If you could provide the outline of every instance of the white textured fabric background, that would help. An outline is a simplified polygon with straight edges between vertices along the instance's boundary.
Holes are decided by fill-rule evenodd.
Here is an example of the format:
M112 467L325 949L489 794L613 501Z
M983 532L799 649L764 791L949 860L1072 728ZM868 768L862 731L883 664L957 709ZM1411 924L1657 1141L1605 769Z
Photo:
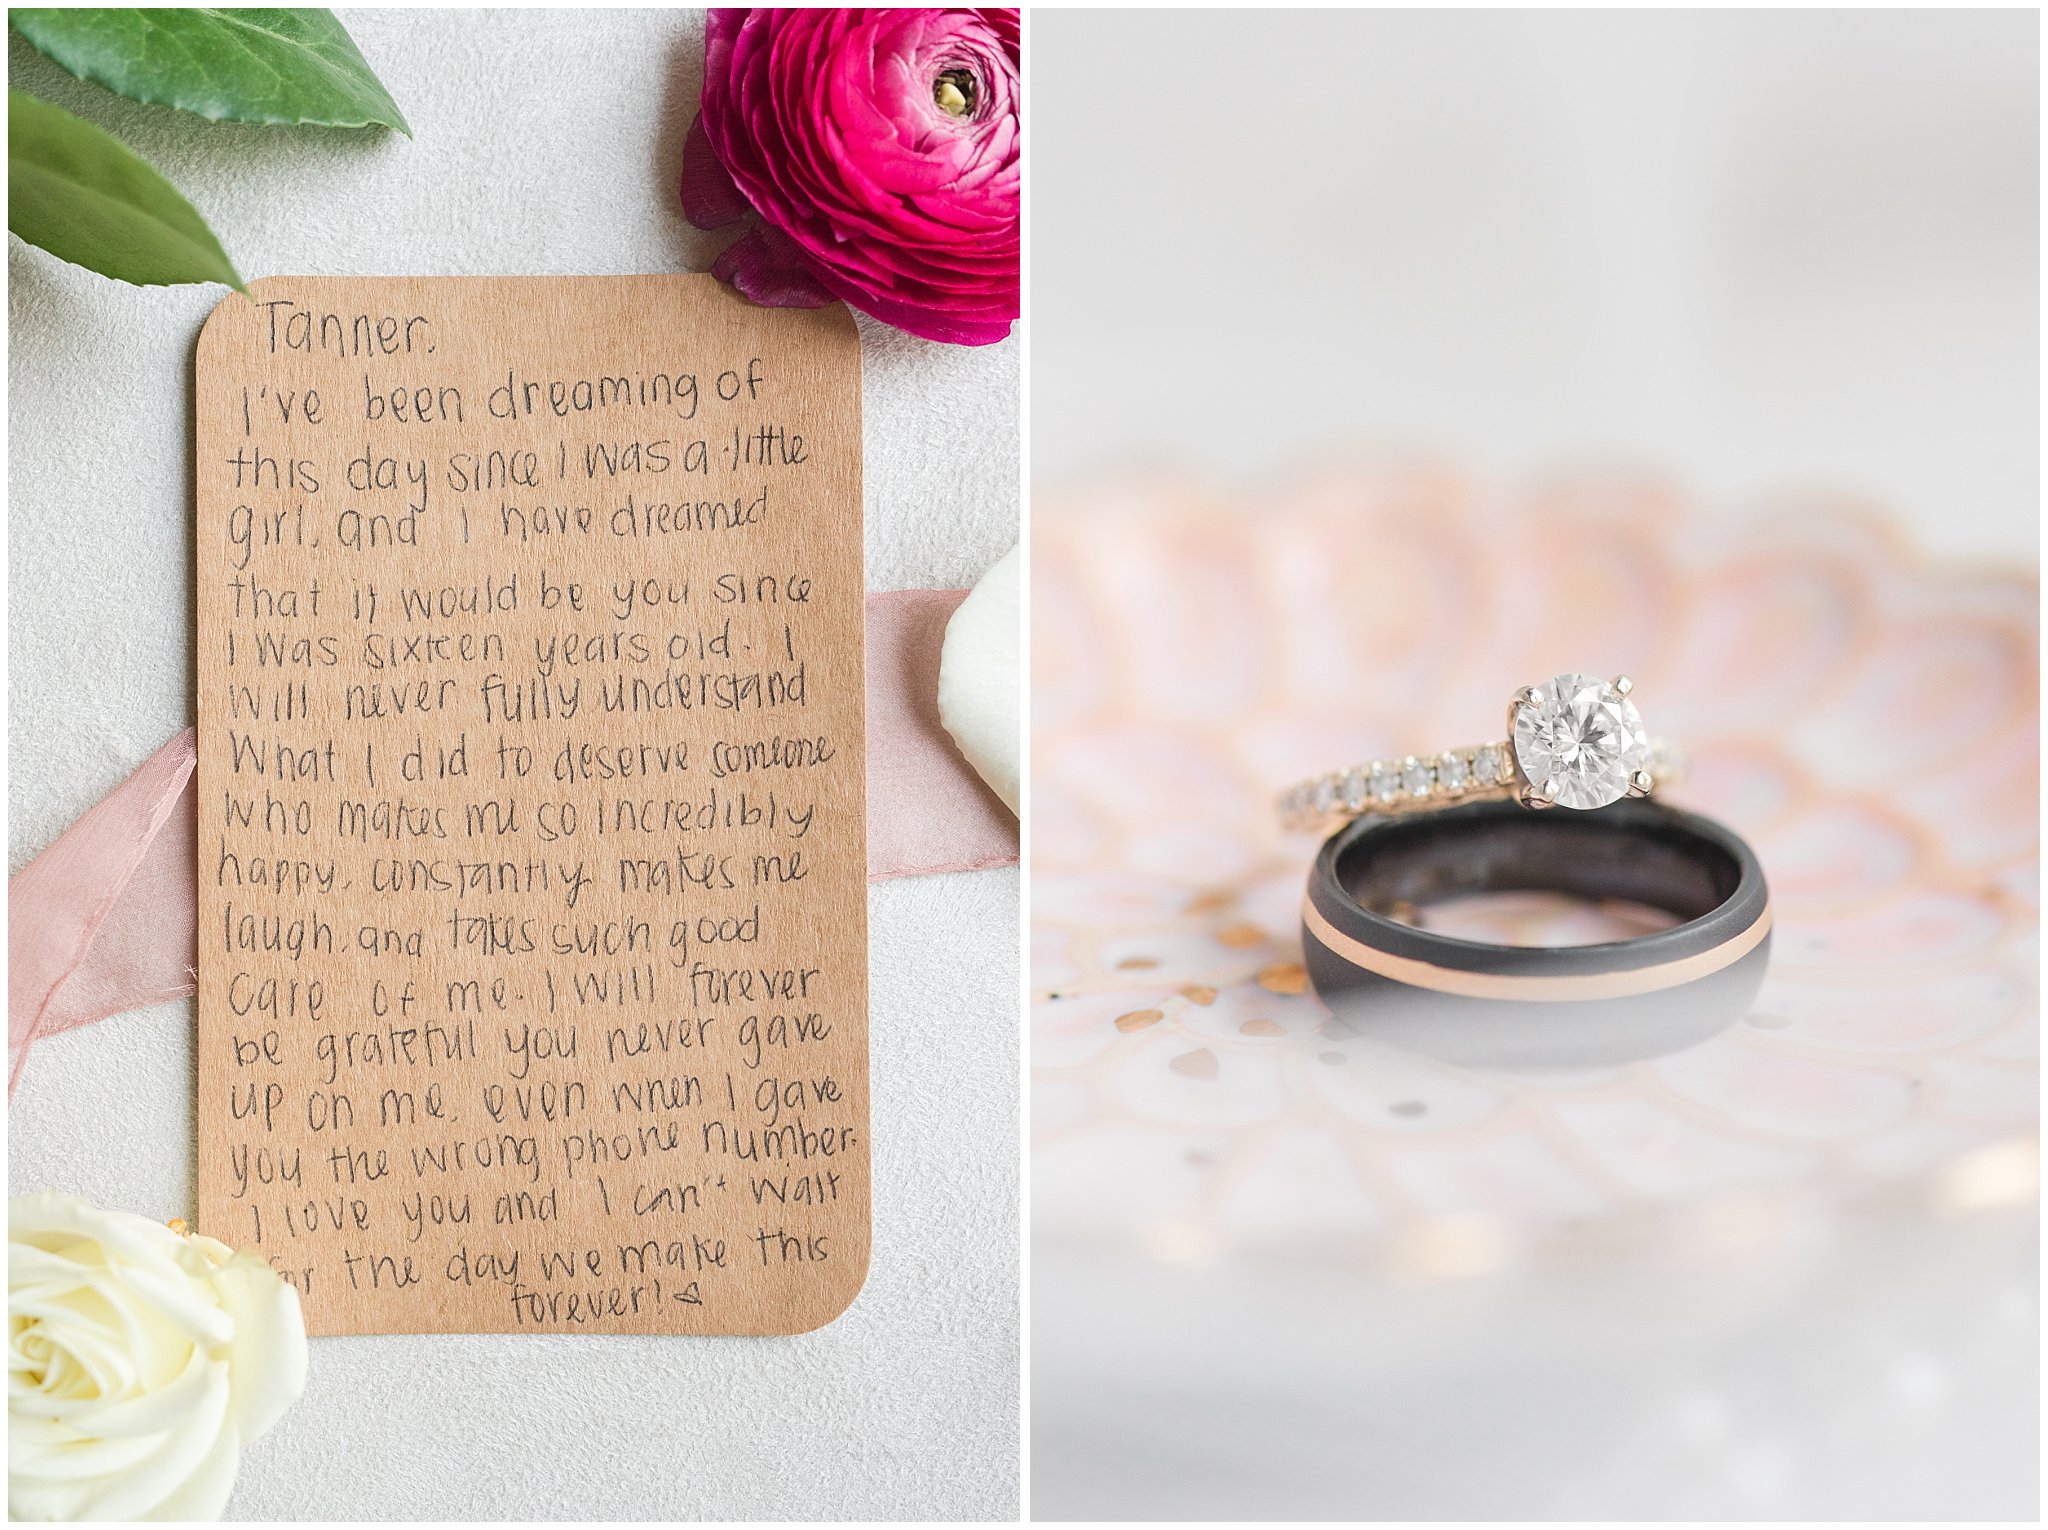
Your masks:
M307 1398L246 1457L230 1519L987 1519L1017 1512L1017 877L1014 870L891 882L871 891L875 1253L868 1285L847 1314L818 1333L785 1339L369 1338L317 1340ZM700 12L342 10L343 20L412 123L416 136L218 125L167 110L135 107L72 80L10 38L10 79L109 127L164 171L208 216L245 278L273 274L598 274L705 269L729 236L690 230L672 195L701 76ZM191 347L221 288L136 289L95 277L9 239L10 870L16 869L190 718ZM868 588L967 586L1017 539L1017 342L976 350L931 345L863 321ZM10 1113L10 1188L60 1188L156 1217L191 1212L190 1003L123 1016L39 1046Z

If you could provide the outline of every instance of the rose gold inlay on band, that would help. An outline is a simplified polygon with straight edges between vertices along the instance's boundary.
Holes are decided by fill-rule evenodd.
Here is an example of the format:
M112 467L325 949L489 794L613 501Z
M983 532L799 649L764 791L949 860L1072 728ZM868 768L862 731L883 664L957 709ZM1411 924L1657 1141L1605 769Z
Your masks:
M1536 976L1468 972L1396 955L1371 947L1335 929L1310 900L1304 900L1303 923L1326 948L1357 966L1408 986L1468 997L1537 1002L1564 1002L1634 996L1659 991L1703 978L1734 964L1761 943L1773 925L1772 911L1768 903L1750 927L1722 945L1686 958L1649 967L1599 974Z

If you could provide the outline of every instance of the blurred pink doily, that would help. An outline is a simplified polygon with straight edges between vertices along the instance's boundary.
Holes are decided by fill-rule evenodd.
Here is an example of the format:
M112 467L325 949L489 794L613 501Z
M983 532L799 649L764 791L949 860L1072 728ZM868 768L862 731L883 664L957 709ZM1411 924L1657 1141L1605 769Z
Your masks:
M1600 480L1496 500L1448 472L1345 473L1234 501L1175 484L1125 487L1035 508L1033 558L1033 1187L1038 1235L1140 1247L1167 1257L1412 1250L1449 1264L1541 1238L1691 1226L1738 1235L1802 1209L1904 1195L1959 1209L2033 1194L2037 1110L2038 588L2030 573L1928 566L1875 514L1808 501L1737 523L1704 518L1656 486ZM1772 967L1754 1013L1709 1043L1654 1061L1540 1077L1456 1069L1343 1033L1299 982L1298 906L1313 839L1281 835L1269 816L1276 788L1351 761L1491 737L1516 686L1570 668L1632 675L1647 721L1690 751L1692 778L1672 799L1720 817L1754 844L1769 875L1778 922Z

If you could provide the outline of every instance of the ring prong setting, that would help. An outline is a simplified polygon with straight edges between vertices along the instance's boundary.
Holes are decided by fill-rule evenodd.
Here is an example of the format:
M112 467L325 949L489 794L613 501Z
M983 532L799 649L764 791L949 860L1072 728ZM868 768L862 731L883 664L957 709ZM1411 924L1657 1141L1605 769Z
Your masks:
M1641 798L1650 795L1654 785L1654 779L1649 771L1640 769L1633 772L1629 779L1626 795L1631 798Z
M1525 807L1538 810L1552 808L1555 804L1555 799L1547 795L1533 783L1524 783L1517 791L1518 800Z
M1618 694L1625 697L1633 690L1633 680L1624 673L1613 677L1612 684Z

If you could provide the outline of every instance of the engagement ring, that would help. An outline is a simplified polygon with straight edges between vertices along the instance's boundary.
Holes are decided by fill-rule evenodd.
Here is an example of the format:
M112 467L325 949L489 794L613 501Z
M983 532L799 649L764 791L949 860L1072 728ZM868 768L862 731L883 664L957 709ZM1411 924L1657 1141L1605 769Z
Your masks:
M1529 808L1597 809L1625 798L1641 798L1679 778L1683 759L1669 743L1647 736L1626 675L1609 680L1569 672L1517 692L1508 706L1508 738L1433 755L1377 760L1297 784L1278 799L1278 810L1283 828L1326 832L1351 819L1434 810L1479 801L1511 799Z

